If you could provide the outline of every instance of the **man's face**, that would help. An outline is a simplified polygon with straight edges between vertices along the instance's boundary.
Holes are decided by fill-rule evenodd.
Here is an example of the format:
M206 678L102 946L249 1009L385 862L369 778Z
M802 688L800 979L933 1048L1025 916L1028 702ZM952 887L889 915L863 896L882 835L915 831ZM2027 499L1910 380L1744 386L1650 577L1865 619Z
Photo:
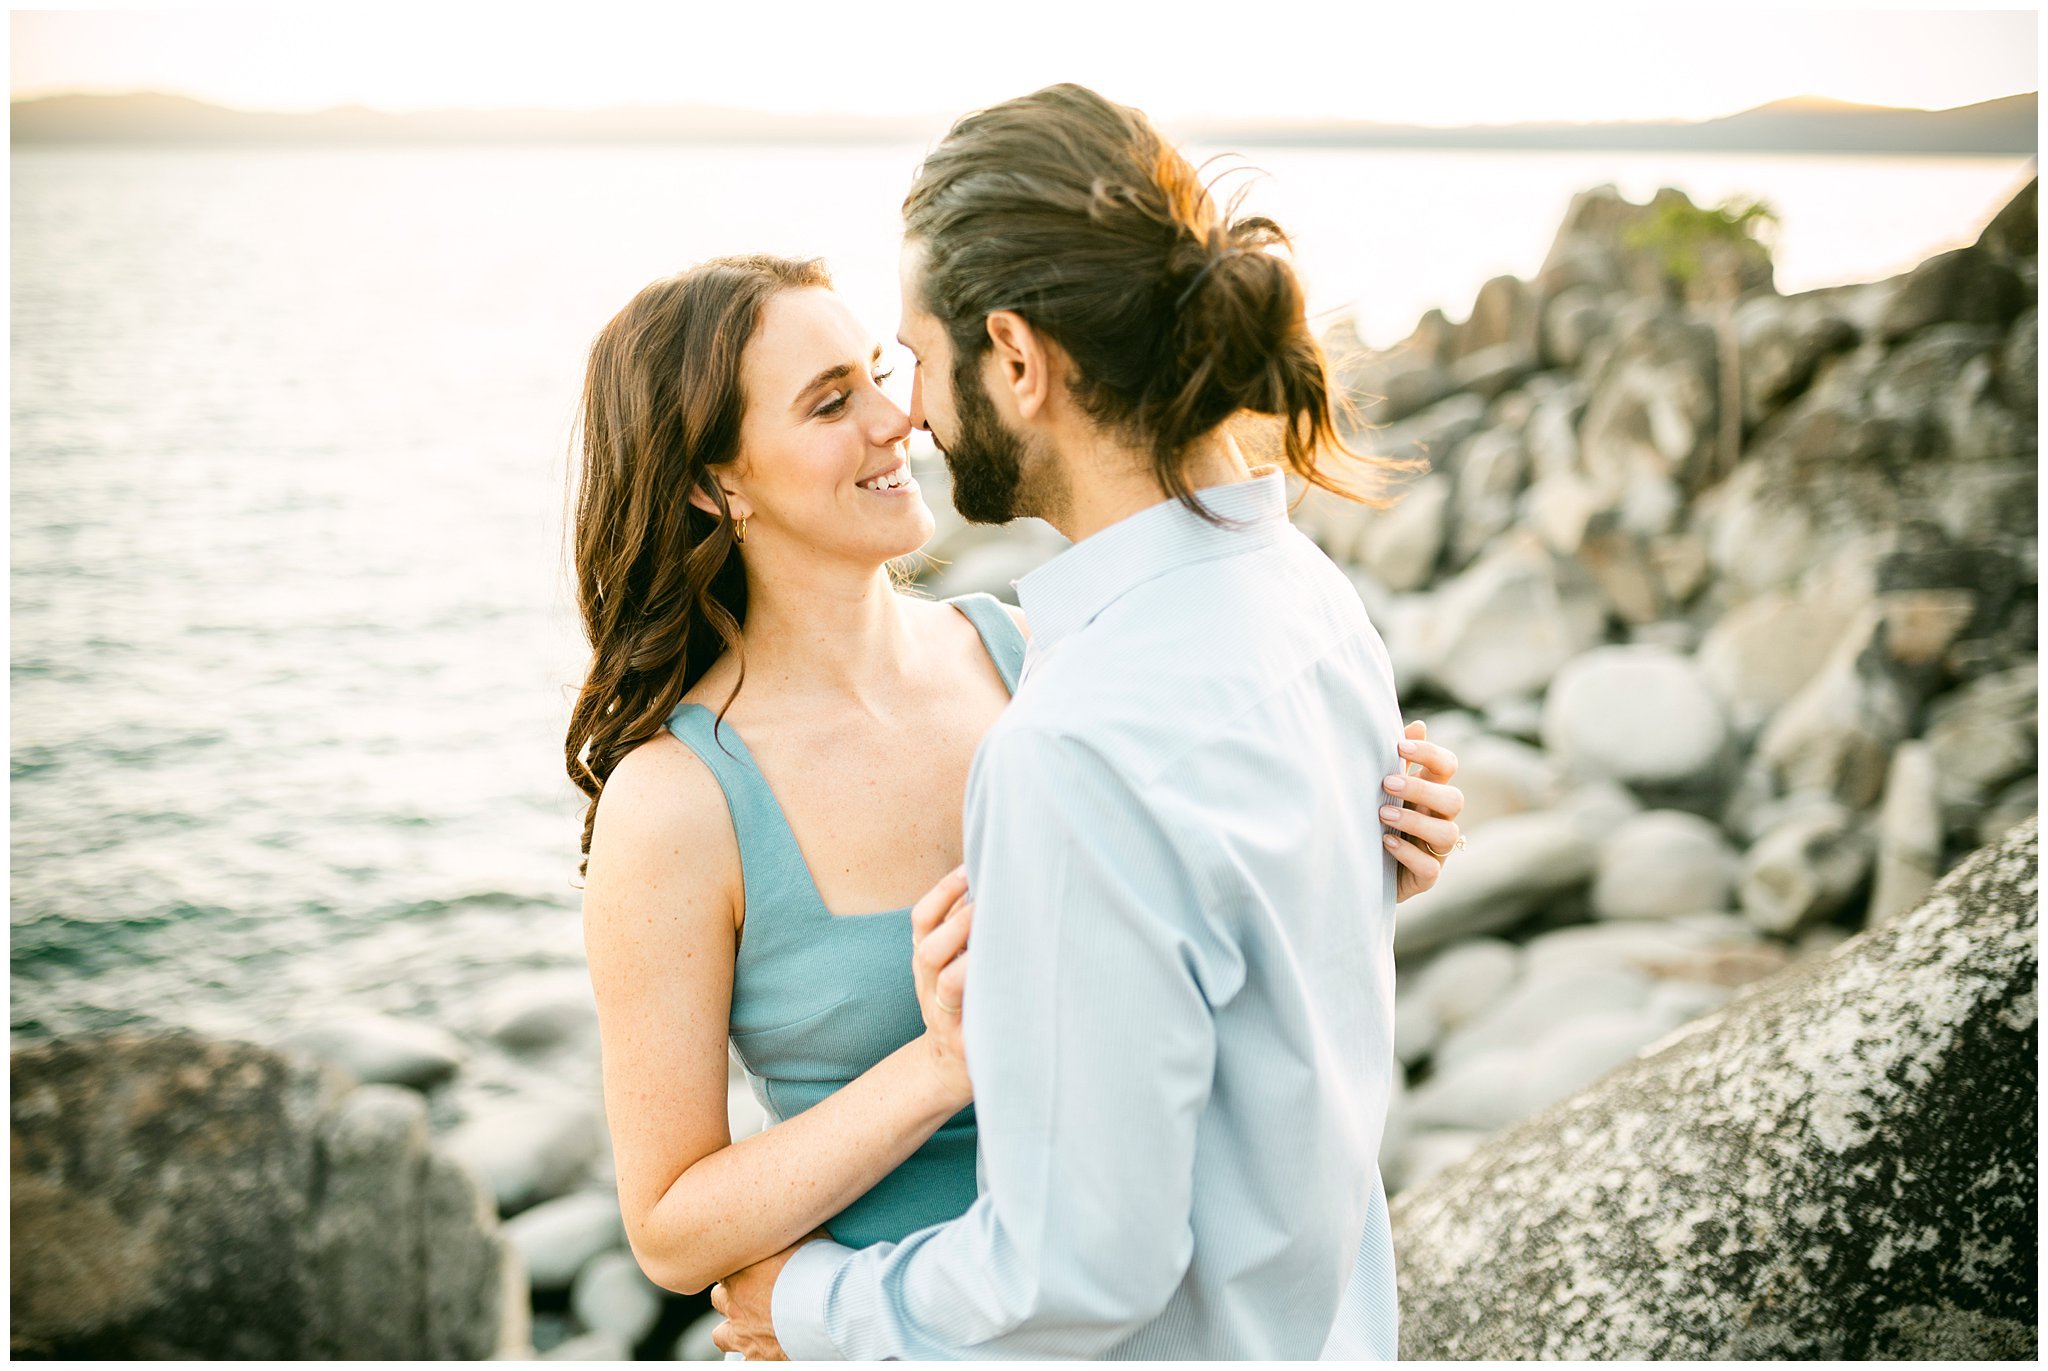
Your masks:
M987 392L979 363L987 356L957 360L946 327L922 305L922 245L906 243L900 264L901 322L898 339L917 359L910 410L911 423L930 432L952 477L952 500L962 517L973 523L1003 523L1033 512L1023 491L1029 446L1024 437L1008 427Z

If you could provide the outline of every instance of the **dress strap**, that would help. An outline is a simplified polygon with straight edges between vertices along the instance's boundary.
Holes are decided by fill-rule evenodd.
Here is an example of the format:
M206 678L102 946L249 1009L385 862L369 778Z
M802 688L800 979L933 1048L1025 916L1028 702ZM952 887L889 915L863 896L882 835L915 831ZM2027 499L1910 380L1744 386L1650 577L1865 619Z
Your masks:
M701 758L713 772L725 796L740 850L747 911L748 936L766 935L766 925L781 921L767 916L772 909L823 907L799 846L785 814L746 745L732 725L718 721L714 710L688 701L678 706L666 723L670 731Z
M1028 642L1002 601L987 592L973 592L950 598L946 601L966 616L974 625L988 653L994 662L1007 689L1014 695Z

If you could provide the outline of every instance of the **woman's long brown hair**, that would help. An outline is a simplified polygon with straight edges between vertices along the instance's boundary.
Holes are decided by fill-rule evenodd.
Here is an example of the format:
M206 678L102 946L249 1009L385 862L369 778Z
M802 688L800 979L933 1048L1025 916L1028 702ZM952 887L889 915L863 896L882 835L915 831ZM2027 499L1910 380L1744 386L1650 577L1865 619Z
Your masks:
M605 782L621 758L660 731L682 697L726 649L740 654L747 592L735 525L712 469L737 457L744 401L739 364L766 301L781 290L831 284L822 262L756 255L715 259L645 287L602 330L591 348L580 410L582 459L572 517L578 605L592 656L566 732L565 754L569 776L589 798L582 827L580 872L586 873L595 815ZM720 510L714 516L689 503L689 492L701 489Z

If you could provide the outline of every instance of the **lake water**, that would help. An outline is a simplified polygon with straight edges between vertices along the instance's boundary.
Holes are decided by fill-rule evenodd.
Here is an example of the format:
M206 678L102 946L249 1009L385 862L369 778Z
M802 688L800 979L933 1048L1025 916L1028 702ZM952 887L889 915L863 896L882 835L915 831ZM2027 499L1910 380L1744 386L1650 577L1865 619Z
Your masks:
M583 661L569 600L561 531L573 407L589 337L643 283L710 254L749 249L827 255L852 306L885 341L894 334L896 210L918 148L851 149L584 149L17 152L12 162L12 1027L17 1040L124 1023L181 1023L221 1032L268 1030L351 1007L446 1018L505 973L581 962L575 871L581 807L560 760L566 706ZM1253 205L1294 230L1316 310L1356 307L1369 342L1391 343L1430 305L1461 318L1488 275L1536 271L1572 192L1608 180L1639 200L1666 182L1708 201L1736 192L1764 195L1784 216L1777 280L1785 291L1891 274L1974 233L2029 172L2023 161L1265 150Z

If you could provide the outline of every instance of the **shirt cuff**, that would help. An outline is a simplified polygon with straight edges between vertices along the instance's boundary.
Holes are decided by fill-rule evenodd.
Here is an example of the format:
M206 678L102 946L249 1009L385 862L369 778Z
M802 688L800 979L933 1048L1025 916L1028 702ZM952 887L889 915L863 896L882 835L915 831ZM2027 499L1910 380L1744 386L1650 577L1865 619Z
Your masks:
M792 1361L842 1360L843 1356L826 1331L827 1302L835 1276L844 1260L855 1250L824 1239L801 1245L781 1269L771 1293L771 1323L785 1356Z

